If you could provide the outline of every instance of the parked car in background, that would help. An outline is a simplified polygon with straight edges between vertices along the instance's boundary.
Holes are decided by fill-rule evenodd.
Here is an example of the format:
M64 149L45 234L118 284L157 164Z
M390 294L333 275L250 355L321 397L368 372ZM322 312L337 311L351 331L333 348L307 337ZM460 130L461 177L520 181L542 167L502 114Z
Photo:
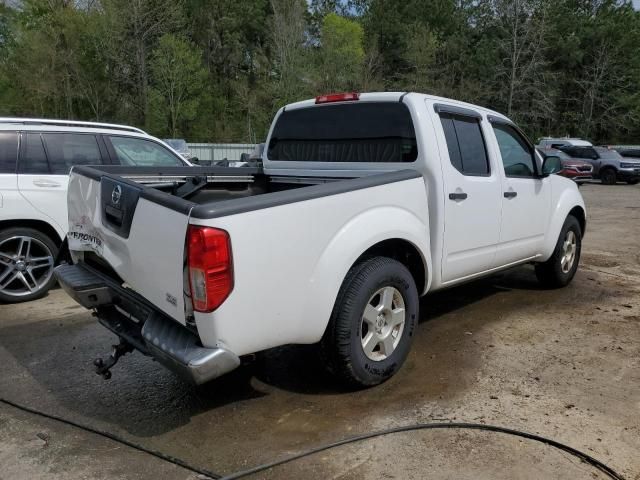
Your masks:
M590 163L593 167L593 177L601 180L603 184L612 185L619 181L623 181L632 184L637 184L640 180L640 160L624 157L615 150L604 147L564 145L558 148L572 158Z
M617 146L613 147L608 147L615 150L628 162L633 162L633 168L635 169L637 166L635 162L640 161L640 147L636 146ZM636 184L640 182L640 179L634 178L627 182L631 184Z
M68 229L67 200L68 174L72 167L82 165L119 165L135 167L132 171L145 171L144 167L173 166L192 166L189 162L159 140L134 127L118 125L75 121L10 118L0 118L0 302L28 301L43 296L54 283L53 271L54 261Z
M197 163L198 159L192 155L191 151L190 151L188 146L186 140L182 139L163 139L164 142L177 152L184 158L189 161L193 163Z
M563 169L556 174L572 179L579 184L591 179L592 179L593 166L589 163L581 160L573 159L562 151L554 148L538 148L538 152L545 158L553 155L561 159Z
M209 177L190 178L175 194L166 186L134 182L123 177L132 173L127 167L80 167L72 172L68 199L70 220L69 247L73 261L55 269L62 286L80 304L95 311L100 323L122 339L110 358L94 362L98 374L110 376L109 369L122 354L136 348L196 383L203 383L238 367L243 356L281 345L321 343L324 362L335 375L353 386L374 386L391 377L406 360L419 321L419 296L521 264L534 263L539 281L550 288L568 285L577 270L586 222L585 204L574 182L553 174L563 168L559 159L549 155L544 162L517 126L503 115L478 106L424 94L383 92L326 95L282 107L274 117L260 168L221 168ZM159 168L150 176L171 175L171 168ZM118 200L129 207L118 206L109 193L119 192Z
M542 137L538 141L537 147L543 149L552 148L556 149L563 146L588 147L594 146L590 142L582 139L565 137L567 138Z

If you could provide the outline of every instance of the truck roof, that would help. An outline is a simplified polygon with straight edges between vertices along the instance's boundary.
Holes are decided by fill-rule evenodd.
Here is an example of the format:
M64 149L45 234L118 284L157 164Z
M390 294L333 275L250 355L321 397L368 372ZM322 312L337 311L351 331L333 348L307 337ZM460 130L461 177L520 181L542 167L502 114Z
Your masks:
M425 99L475 110L486 115L489 115L509 120L501 113L476 105L444 97L414 92L368 92L359 94L359 101L377 102L400 101L401 97L406 102L413 102L424 101ZM313 98L285 105L282 110L288 110L316 106L316 99Z

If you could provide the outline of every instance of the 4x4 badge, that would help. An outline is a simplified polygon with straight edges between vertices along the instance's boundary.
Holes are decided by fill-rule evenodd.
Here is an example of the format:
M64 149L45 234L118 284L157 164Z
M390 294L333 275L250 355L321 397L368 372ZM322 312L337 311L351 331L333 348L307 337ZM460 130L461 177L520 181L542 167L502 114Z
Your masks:
M118 205L120 201L122 193L122 189L120 185L116 185L113 190L112 193L111 198L112 202L114 205Z

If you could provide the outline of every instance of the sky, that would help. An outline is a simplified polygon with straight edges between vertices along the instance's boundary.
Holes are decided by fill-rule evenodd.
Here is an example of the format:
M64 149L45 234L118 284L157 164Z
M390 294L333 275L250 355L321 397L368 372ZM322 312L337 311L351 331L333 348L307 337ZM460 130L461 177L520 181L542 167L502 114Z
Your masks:
M640 0L632 0L634 8L637 10L640 9Z

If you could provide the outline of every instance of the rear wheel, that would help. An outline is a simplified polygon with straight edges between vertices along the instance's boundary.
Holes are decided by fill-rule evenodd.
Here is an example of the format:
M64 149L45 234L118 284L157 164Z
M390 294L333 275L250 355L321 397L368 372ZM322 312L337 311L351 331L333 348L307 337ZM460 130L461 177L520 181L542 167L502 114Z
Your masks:
M8 303L24 302L42 297L55 283L53 272L55 258L58 253L58 247L48 236L36 230L29 228L10 228L0 232L0 301Z
M580 225L577 219L570 214L565 221L559 237L553 254L548 261L536 265L535 270L537 278L542 285L549 288L557 288L566 286L573 279L578 267L581 251L581 244L582 234Z
M322 351L329 370L349 385L363 387L380 384L395 374L403 364L409 352L418 313L418 295L414 279L406 267L397 261L386 257L375 257L353 266L342 284L328 327L322 340Z
M640 179L630 179L626 182L630 185L635 185L639 183L640 183Z
M617 178L617 174L615 170L611 168L604 168L600 173L600 177L603 184L608 185L612 185L616 184Z

